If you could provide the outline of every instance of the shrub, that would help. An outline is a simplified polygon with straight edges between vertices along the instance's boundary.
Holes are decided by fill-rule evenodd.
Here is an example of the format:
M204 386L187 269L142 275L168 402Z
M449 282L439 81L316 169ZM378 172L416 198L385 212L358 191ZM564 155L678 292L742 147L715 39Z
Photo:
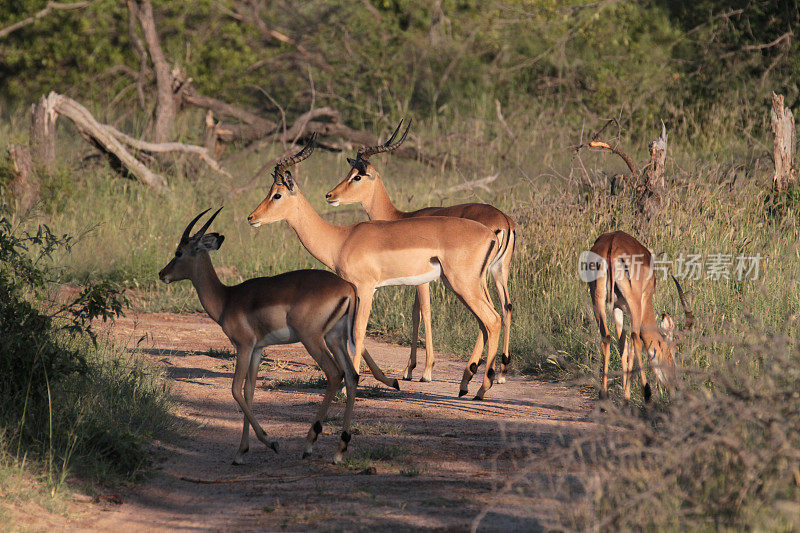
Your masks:
M140 361L126 357L109 346L98 344L92 321L99 318L106 320L120 315L127 301L123 294L107 282L89 284L75 297L63 303L52 297L57 273L48 261L56 251L69 251L73 239L66 235L57 236L46 226L39 226L35 233L21 232L6 213L0 213L0 383L0 455L20 459L42 459L50 482L63 480L72 458L80 458L79 464L124 475L134 474L144 462L143 442L158 430L169 426L167 389L159 374Z

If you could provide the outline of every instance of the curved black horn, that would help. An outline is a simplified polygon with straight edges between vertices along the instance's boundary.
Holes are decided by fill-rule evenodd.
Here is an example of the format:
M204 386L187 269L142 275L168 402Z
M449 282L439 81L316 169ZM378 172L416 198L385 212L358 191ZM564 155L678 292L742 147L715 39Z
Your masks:
M402 119L388 140L382 144L362 147L357 153L357 157L365 161L371 156L379 153L395 151L404 141L411 126L412 120L409 120L405 131L400 139L396 143L394 140L402 126L405 119Z
M676 286L679 297L685 314L686 322L682 329L687 330L691 329L694 323L695 318L688 304L684 293L676 277L672 274L672 278Z
M317 133L315 131L311 136L308 142L300 151L293 155L286 157L278 162L275 167L273 175L276 182L281 178L284 171L290 167L295 165L300 162L309 157L314 150L317 137Z
M222 206L214 213L212 215L201 228L195 236L195 238L199 238L203 236L210 225L215 218L223 208L225 206Z
M181 241L186 241L189 239L190 233L193 227L200 218L211 209L209 208L197 215L187 226L184 231L182 236Z

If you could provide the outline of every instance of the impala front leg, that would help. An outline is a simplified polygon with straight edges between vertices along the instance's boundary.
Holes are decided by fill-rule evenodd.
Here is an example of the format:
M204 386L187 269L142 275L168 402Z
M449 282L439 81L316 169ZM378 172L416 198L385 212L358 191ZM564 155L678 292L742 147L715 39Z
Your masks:
M232 394L234 398L239 405L254 431L258 439L263 443L271 448L277 453L278 449L277 441L269 441L266 433L253 415L247 403L243 394L243 386L248 369L250 357L253 351L253 345L237 347L237 358L232 387Z
M357 290L357 297L356 314L354 324L354 339L355 349L352 362L355 373L355 380L357 384L360 371L360 366L364 349L365 337L373 300L374 286L370 286L365 290Z
M245 399L247 405L252 411L252 402L256 383L258 370L261 358L261 348L255 348L252 352L250 359L250 363L246 380L244 385ZM232 463L238 465L244 464L244 454L249 451L249 430L250 424L246 416L243 416L243 427L242 436L239 449Z
M432 336L431 306L430 299L430 284L425 284L416 287L417 291L417 297L419 300L419 306L425 333L425 341L426 363L424 372L420 381L424 382L428 382L432 381L432 371L435 363Z

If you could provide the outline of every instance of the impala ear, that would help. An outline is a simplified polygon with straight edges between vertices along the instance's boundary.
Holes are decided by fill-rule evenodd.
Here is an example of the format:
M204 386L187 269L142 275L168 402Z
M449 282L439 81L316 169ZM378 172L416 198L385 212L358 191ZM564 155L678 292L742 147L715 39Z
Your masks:
M210 233L202 236L200 240L197 245L199 249L206 251L211 251L218 250L221 246L225 238L224 235L220 235L219 233Z
M283 182L284 184L290 192L294 192L295 185L295 181L290 170L285 170L283 177Z
M669 341L673 341L674 335L675 324L673 318L668 313L664 312L661 319L660 327L665 336Z

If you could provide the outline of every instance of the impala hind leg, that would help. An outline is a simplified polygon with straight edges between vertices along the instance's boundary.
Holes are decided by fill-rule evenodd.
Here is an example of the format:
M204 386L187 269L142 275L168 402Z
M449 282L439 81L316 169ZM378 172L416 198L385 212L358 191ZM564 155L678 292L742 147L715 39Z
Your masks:
M255 348L252 352L248 371L244 386L245 401L252 411L252 403L257 376L262 354L261 348ZM249 451L249 431L250 425L246 416L243 416L243 425L242 436L239 447L232 464L239 465L244 464L244 454Z
M337 451L334 456L333 463L337 464L341 463L344 454L347 450L351 437L351 427L354 404L356 399L357 377L354 366L348 356L346 351L339 349L333 349L334 356L340 367L344 369L344 376L347 398L345 411L342 424L342 430L340 443Z
M613 311L616 333L618 340L621 363L623 387L623 396L626 401L630 401L630 388L633 366L633 357L629 352L629 344L627 341L627 333L624 327L624 313L622 309L618 307L614 307Z
M245 418L253 428L257 438L263 443L271 448L277 453L278 449L277 441L273 440L269 440L266 433L255 418L247 402L243 393L243 387L246 376L250 371L252 356L255 347L251 344L247 346L241 345L237 346L237 356L232 387L232 394L235 400L244 413ZM249 385L255 388L255 376ZM257 372L258 365L256 363L254 373L254 377ZM237 457L241 458L237 453Z
M474 282L468 282L463 284L449 280L452 288L477 319L481 330L481 335L476 343L468 365L463 374L460 389L459 396L466 394L468 384L477 369L478 363L483 350L484 341L487 346L486 370L483 382L474 399L482 400L486 392L492 385L495 373L494 363L498 348L501 325L501 318L494 308L485 285L479 279Z
M322 430L322 424L334 397L339 388L344 375L335 362L332 354L324 340L316 340L306 339L302 341L307 350L312 356L326 375L327 383L325 394L317 412L315 419L307 435L305 447L302 457L306 458L313 452L313 446Z
M418 338L419 334L420 316L420 307L419 286L415 292L415 297L412 309L412 325L411 348L409 359L402 378L407 381L412 380L413 371L416 366L417 360L417 353L419 341Z
M600 332L601 338L600 346L603 359L601 374L601 383L599 397L602 400L608 398L608 372L610 357L611 337L607 322L605 305L606 299L606 277L599 277L598 279L589 283L590 293L592 300L594 315Z
M496 383L501 384L506 382L506 377L510 360L509 348L510 340L510 330L512 305L510 301L510 295L508 289L508 266L505 261L496 268L491 270L492 275L494 279L501 309L502 326L504 333L499 375Z
M428 382L432 381L432 373L435 363L435 358L433 346L432 333L431 308L430 295L430 284L425 284L416 287L417 296L419 300L419 306L425 334L425 343L426 363L424 371L420 381L424 382Z

